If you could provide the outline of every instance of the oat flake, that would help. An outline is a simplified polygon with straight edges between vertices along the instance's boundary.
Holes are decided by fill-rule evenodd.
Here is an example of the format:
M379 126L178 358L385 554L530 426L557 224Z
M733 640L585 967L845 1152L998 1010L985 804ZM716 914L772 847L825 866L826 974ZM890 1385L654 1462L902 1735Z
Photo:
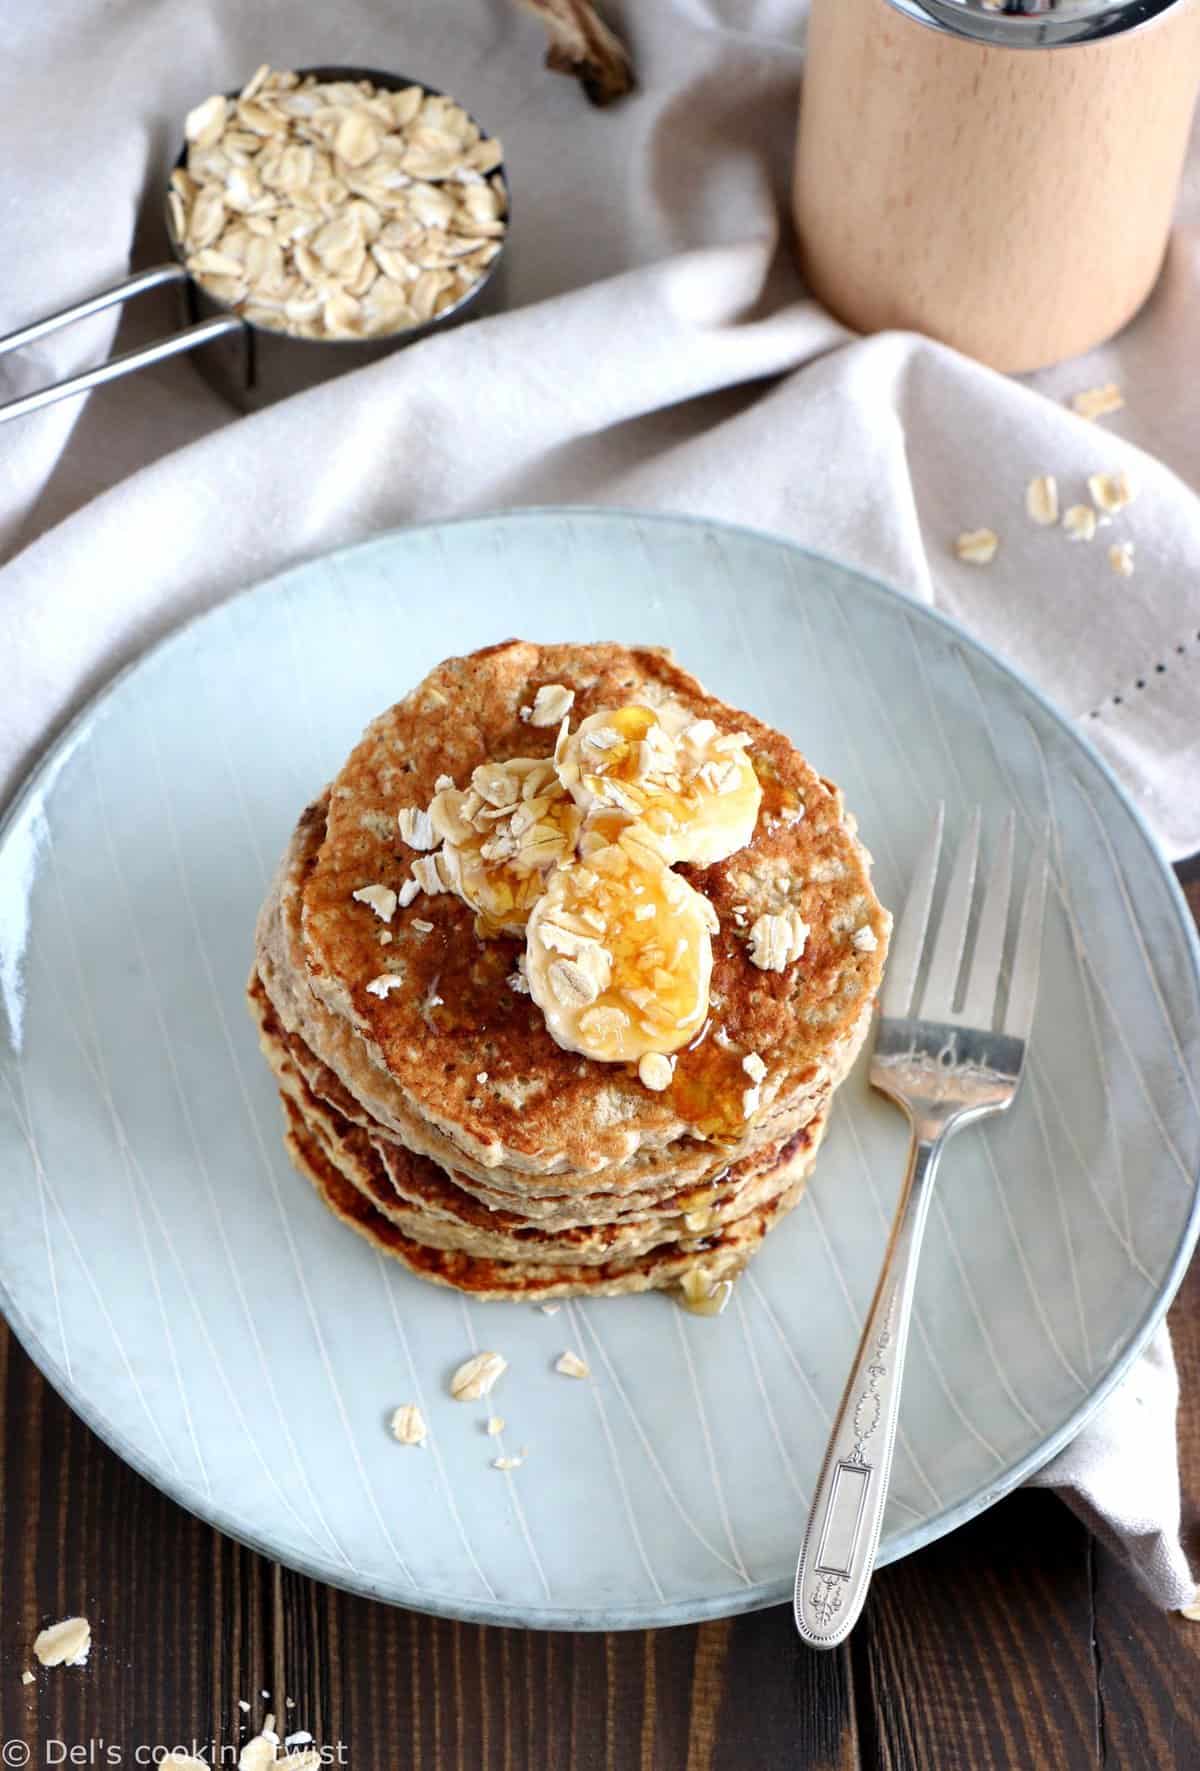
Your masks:
M1096 511L1089 505L1075 504L1068 508L1062 519L1062 526L1069 540L1078 541L1090 541L1095 535L1097 523Z
M409 1446L422 1446L428 1435L428 1428L420 1408L416 1405L410 1403L399 1406L394 1412L391 1422L391 1430L394 1437L399 1443Z
M1040 475L1028 482L1026 493L1026 510L1032 521L1041 526L1052 526L1057 523L1059 512L1057 481L1053 475Z
M528 713L528 723L536 727L547 727L558 726L574 704L575 692L561 684L548 684L540 687L536 692L532 706Z
M1079 415L1090 420L1095 420L1120 410L1124 407L1123 397L1117 384L1109 383L1080 392L1071 398L1071 407Z
M47 1668L62 1665L82 1666L87 1663L91 1642L90 1622L84 1617L69 1617L40 1631L34 1642L34 1653L40 1664Z
M955 543L955 552L958 558L964 562L983 565L992 562L998 549L999 539L995 532L986 528L960 533Z
M507 1362L500 1354L484 1350L464 1362L455 1372L450 1381L450 1393L456 1401L476 1401L489 1393L498 1379L507 1368Z

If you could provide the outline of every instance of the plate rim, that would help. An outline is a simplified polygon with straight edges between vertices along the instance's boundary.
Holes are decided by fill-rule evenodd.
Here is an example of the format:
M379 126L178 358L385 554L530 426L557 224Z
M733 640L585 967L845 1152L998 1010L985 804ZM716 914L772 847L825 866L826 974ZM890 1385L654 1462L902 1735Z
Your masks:
M950 639L973 650L1032 699L1101 774L1132 822L1150 863L1162 877L1191 962L1193 986L1200 997L1200 933L1172 867L1128 789L1082 730L1021 670L943 611L920 601L857 566L776 532L688 512L644 511L617 505L564 504L516 506L400 525L295 562L224 597L169 627L106 678L70 717L48 735L0 814L0 850L32 803L46 793L96 717L132 676L150 669L201 625L246 599L281 593L287 581L298 574L423 533L536 519L609 521L722 532L786 550L855 578L884 603L935 623ZM281 1557L278 1549L230 1519L219 1505L198 1504L166 1472L161 1473L70 1381L61 1381L49 1349L42 1347L0 1273L0 1308L19 1344L54 1391L118 1457L176 1505L253 1552L336 1589L424 1614L503 1627L589 1632L670 1627L745 1614L791 1601L793 1579L763 1581L708 1598L609 1606L593 1610L493 1600L477 1601L423 1592L413 1605L381 1589L367 1577L346 1578L301 1555ZM1062 1423L1020 1459L958 1501L892 1537L879 1553L877 1568L898 1561L959 1528L1027 1481L1076 1438L1141 1356L1174 1300L1200 1236L1200 1173L1196 1173L1187 1217L1163 1282L1109 1367Z

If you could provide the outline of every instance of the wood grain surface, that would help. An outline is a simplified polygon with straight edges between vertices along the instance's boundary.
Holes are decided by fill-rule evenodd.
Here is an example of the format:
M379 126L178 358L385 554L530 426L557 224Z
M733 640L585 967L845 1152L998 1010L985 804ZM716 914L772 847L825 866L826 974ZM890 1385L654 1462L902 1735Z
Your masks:
M1200 1625L1156 1611L1121 1566L1052 1495L1027 1490L876 1579L864 1618L845 1649L822 1655L800 1645L784 1607L727 1622L644 1633L566 1636L454 1624L370 1603L284 1571L198 1522L131 1472L60 1402L6 1331L0 1332L0 1593L0 1765L153 1765L155 1751L184 1745L215 1764L236 1764L238 1747L271 1709L285 1732L309 1729L335 1763L366 1771L735 1771L882 1768L886 1771L1070 1771L1087 1766L1182 1771L1200 1765ZM1200 1265L1194 1265L1171 1312L1183 1397L1180 1426L1186 1544L1200 1552ZM45 1671L23 1686L33 1634L45 1621L81 1610L92 1619L95 1642L88 1669ZM1200 862L1180 870L1200 921Z

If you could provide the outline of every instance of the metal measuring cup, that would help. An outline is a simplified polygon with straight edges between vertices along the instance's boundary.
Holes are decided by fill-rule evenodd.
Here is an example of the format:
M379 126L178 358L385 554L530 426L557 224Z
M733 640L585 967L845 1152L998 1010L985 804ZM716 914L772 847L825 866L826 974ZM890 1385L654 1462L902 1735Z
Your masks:
M368 339L308 339L273 330L244 319L202 286L186 269L186 248L177 235L164 193L164 214L172 261L135 274L107 289L0 338L0 356L12 352L61 328L163 285L174 285L179 293L181 328L173 334L46 387L0 404L0 423L18 417L186 352L199 374L240 412L250 412L342 373L376 361L402 347L472 318L499 311L505 303L507 237L478 280L450 307L420 325ZM408 77L365 68L326 66L296 70L302 79L311 75L322 81L367 81L386 91L419 85L428 96L443 96L436 87ZM174 166L186 165L186 141ZM497 169L508 185L504 164Z

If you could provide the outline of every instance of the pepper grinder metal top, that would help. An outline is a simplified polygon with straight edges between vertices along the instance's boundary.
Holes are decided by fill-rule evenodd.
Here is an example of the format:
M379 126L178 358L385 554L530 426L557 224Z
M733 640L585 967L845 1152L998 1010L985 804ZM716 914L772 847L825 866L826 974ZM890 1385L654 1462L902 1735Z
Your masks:
M899 10L923 22L983 42L1011 48L1033 48L1094 41L1145 24L1174 4L1176 0L889 0Z
M1147 297L1162 265L1200 77L1200 0L833 0L812 0L792 201L802 270L811 291L843 322L861 333L898 329L921 331L1000 370L1026 372L1085 352L1123 327Z

